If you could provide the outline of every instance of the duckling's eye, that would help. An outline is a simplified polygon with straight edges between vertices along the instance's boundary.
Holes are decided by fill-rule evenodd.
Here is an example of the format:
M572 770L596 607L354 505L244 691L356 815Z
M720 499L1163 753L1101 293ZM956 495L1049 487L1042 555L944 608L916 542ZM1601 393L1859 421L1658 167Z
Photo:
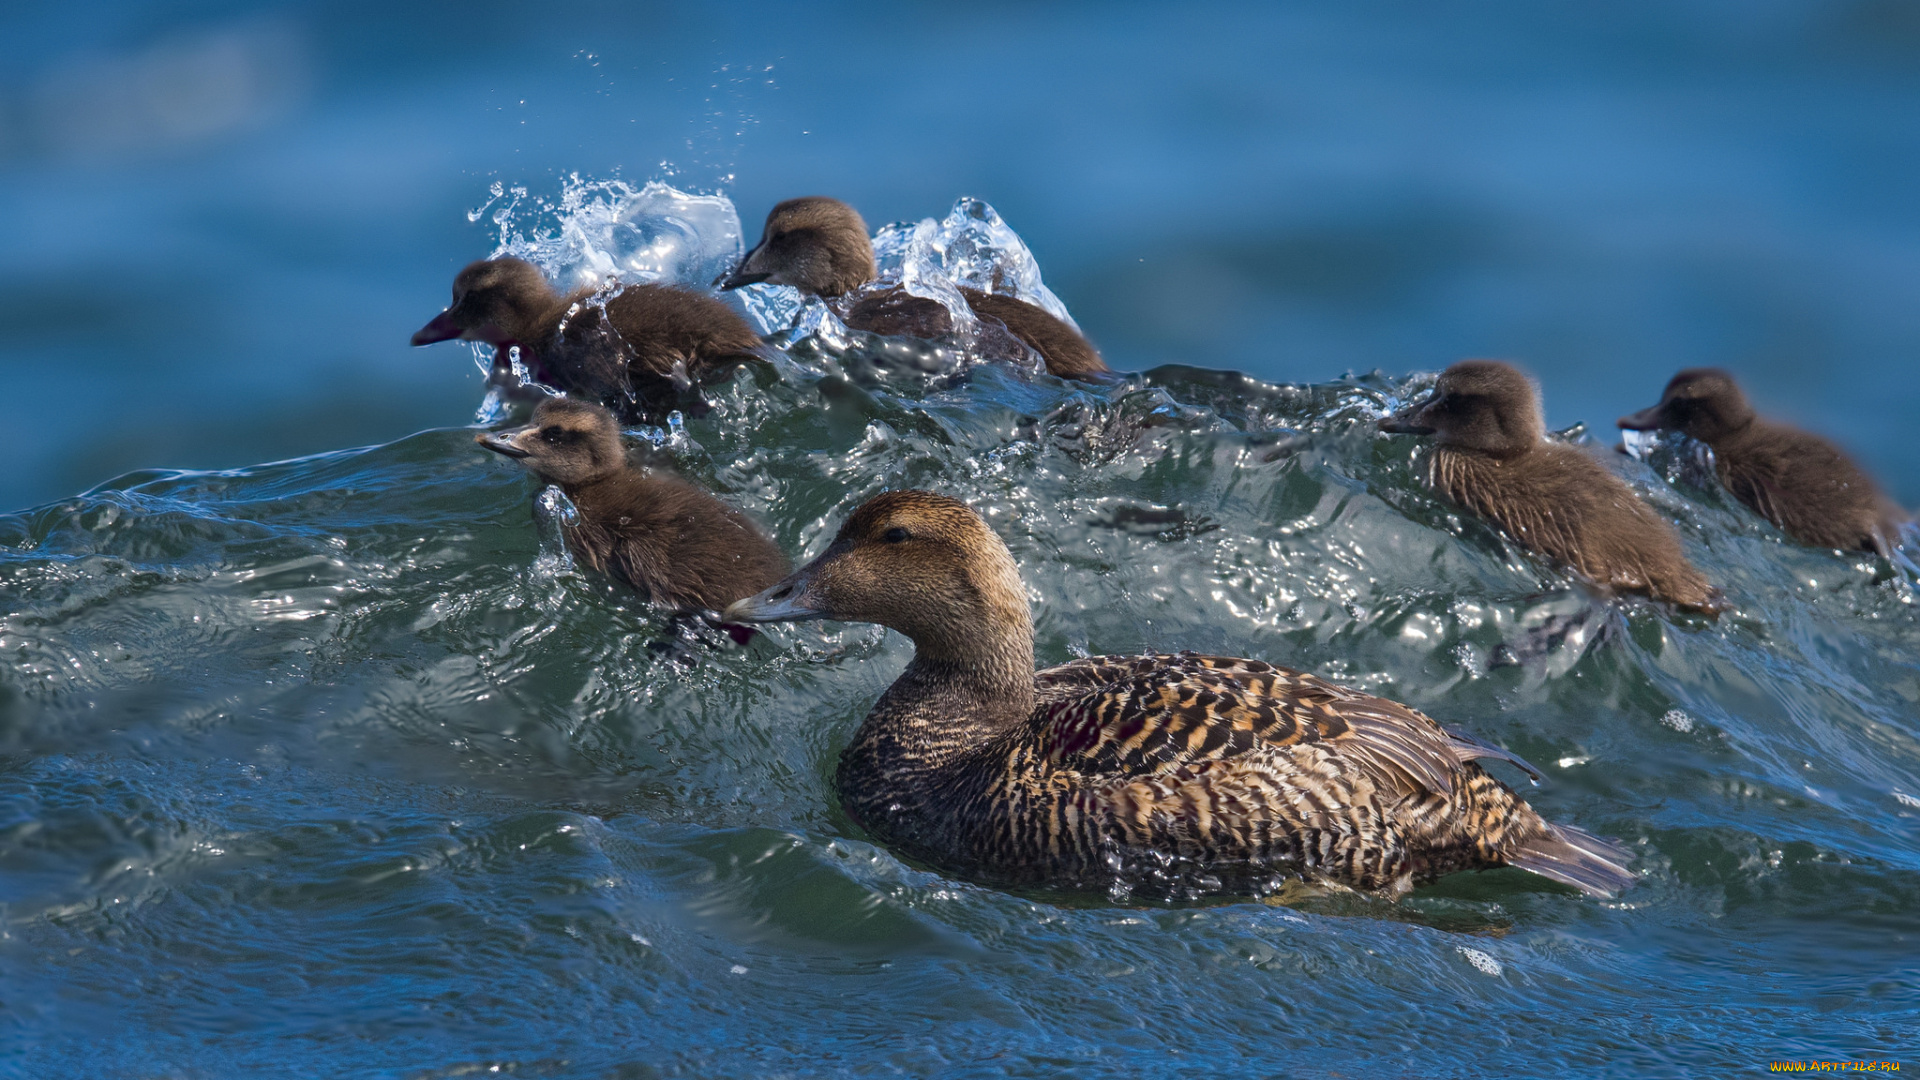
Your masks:
M567 434L565 430L557 426L549 426L541 430L540 434L542 439L549 444L557 445L565 441Z
M899 543L904 542L910 538L910 532L904 527L896 526L888 530L883 536L883 540L888 543Z

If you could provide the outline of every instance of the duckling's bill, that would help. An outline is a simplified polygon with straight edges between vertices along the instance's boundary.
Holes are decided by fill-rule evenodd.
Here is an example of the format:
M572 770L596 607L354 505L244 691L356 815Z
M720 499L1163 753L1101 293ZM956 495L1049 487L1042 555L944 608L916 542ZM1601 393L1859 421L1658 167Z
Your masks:
M409 342L412 346L417 347L461 338L465 329L456 323L450 309L435 317L413 335Z
M1428 410L1433 403L1434 397L1430 395L1377 422L1378 429L1384 433L1425 435L1434 433L1436 429L1427 416Z
M485 432L475 435L475 442L482 447L510 458L521 459L530 456L530 452L521 445L522 441L531 436L535 429L532 424L500 432Z
M1619 428L1634 431L1648 431L1677 426L1671 418L1665 402L1622 417L1616 423Z

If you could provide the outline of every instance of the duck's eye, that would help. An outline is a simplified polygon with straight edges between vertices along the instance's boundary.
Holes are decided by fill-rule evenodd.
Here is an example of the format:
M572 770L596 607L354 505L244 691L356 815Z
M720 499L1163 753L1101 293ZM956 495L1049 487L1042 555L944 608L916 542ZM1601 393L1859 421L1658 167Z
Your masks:
M910 538L910 532L904 527L896 526L888 530L883 536L883 540L888 543L899 543L904 542Z
M543 440L550 444L557 445L565 441L567 434L565 430L557 426L549 426L541 430L540 434Z

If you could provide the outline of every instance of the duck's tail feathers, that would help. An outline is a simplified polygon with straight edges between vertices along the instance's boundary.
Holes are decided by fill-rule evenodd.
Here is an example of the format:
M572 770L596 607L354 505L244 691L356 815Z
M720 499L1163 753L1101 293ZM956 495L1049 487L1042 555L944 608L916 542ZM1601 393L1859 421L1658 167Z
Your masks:
M1509 864L1558 882L1572 886L1591 896L1610 897L1637 883L1637 879L1627 866L1631 855L1620 846L1575 827L1564 825L1549 825L1544 830L1521 845L1506 858Z

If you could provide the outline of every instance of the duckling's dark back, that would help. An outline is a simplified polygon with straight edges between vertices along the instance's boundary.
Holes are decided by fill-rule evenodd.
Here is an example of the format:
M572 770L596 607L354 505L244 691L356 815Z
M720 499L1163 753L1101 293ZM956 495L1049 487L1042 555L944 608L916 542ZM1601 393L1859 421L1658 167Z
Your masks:
M963 287L962 294L977 315L1000 322L1014 336L1040 356L1051 374L1062 378L1083 379L1109 373L1109 369L1093 346L1076 330L1044 309L1018 298Z
M1835 444L1820 436L1783 424L1757 419L1743 431L1713 444L1716 472L1732 494L1796 540L1816 547L1885 552L1905 514L1881 493L1872 478Z
M787 557L752 518L699 488L675 478L631 468L568 490L581 522L568 530L567 539L576 557L594 569L621 579L653 602L682 611L719 610L780 580L791 568Z
M715 298L673 285L641 284L626 287L601 304L579 303L555 323L544 364L545 373L561 389L600 401L629 416L658 412L673 400L674 393L756 355L762 341L736 313Z
M1594 582L1616 590L1644 593L1679 606L1707 612L1718 608L1718 594L1706 577L1688 561L1671 526L1648 508L1631 488L1585 451L1575 447L1546 443L1523 455L1499 458L1445 446L1435 447L1428 465L1431 486L1449 499L1498 525L1517 541L1570 566Z

